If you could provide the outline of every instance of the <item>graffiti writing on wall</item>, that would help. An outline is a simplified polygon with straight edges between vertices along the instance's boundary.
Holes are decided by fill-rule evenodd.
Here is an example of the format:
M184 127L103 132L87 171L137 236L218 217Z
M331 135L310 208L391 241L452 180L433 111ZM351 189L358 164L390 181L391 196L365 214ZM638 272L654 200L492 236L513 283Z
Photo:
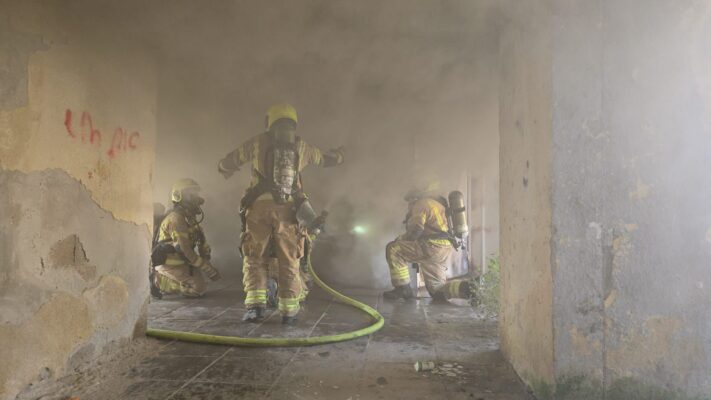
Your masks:
M102 133L99 129L95 127L91 114L85 111L80 114L76 114L68 108L65 113L64 125L69 136L75 140L95 146L105 153L109 159L113 159L120 154L135 150L138 146L140 137L140 133L136 131L130 132L121 127L116 127L110 136L110 141L102 137Z

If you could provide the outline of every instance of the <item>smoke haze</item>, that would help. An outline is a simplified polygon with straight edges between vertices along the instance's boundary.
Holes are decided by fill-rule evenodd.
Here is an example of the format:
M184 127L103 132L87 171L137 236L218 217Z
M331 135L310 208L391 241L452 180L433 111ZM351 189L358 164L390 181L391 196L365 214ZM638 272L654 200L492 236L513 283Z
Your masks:
M497 49L494 2L450 1L446 2L368 1L228 2L174 3L153 28L161 39L155 44L160 54L158 137L154 182L155 198L167 205L170 184L181 177L192 177L201 183L206 198L204 226L220 269L240 269L237 245L239 235L238 202L249 181L249 168L245 168L226 181L217 173L217 161L248 138L263 131L263 114L271 103L290 102L299 111L299 136L323 150L345 145L347 159L342 166L324 169L309 167L303 172L305 188L317 210L330 210L326 236L315 257L315 265L329 281L358 287L386 287L389 282L383 247L401 231L406 204L402 199L414 171L430 170L440 175L444 193L454 189L467 190L467 176L487 184L487 193L498 193L498 99L496 83ZM498 195L486 196L490 222L498 220ZM360 236L350 233L357 224L367 231Z

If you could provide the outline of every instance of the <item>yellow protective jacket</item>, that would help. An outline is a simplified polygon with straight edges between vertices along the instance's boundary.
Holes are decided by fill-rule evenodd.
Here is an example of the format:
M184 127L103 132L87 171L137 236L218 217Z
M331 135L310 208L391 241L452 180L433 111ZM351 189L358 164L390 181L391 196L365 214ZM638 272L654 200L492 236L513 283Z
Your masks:
M188 215L179 209L173 209L164 219L161 224L159 234L159 241L169 241L176 249L180 253L172 253L167 255L165 265L169 266L186 264L200 268L205 262L210 260L211 254L211 250L206 240L202 228L197 222L194 217Z
M409 203L409 211L405 222L406 228L405 239L414 240L420 238L426 238L430 243L437 244L447 245L451 244L448 239L432 237L447 235L449 228L445 205L431 197L425 197L416 200Z
M264 177L268 177L270 173L267 163L267 153L273 143L273 141L269 132L265 132L253 137L231 152L226 155L220 162L220 167L227 171L235 171L245 164L251 161L252 171L252 177L250 188L256 186L259 182L260 176ZM297 167L299 173L307 166L312 165L327 167L338 165L343 162L343 153L340 151L334 151L326 153L315 147L310 145L297 136L295 145L297 150L299 163ZM301 188L301 183L297 181L297 189Z

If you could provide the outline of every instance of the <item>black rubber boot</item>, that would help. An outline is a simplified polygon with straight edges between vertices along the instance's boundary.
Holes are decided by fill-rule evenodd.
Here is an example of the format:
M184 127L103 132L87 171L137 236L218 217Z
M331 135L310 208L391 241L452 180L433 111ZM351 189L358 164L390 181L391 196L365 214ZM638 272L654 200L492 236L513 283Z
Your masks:
M478 283L475 281L469 281L462 284L460 291L461 297L469 300L470 305L474 306L478 306L480 302L478 291Z
M415 298L415 294L413 291L412 287L408 285L404 285L406 286L401 286L402 297L406 300L409 300Z
M430 295L432 299L431 303L436 304L449 304L449 302L446 297L443 293L435 293Z
M466 299L471 299L474 295L475 293L472 286L473 285L471 282L467 281L466 282L462 282L462 283L459 289L459 294L461 298Z
M296 324L297 320L296 316L282 316L282 324L287 325L292 325Z
M264 315L265 311L263 307L254 307L256 308L251 308L247 310L242 319L243 321L248 322L256 322L261 321L264 317Z
M393 290L383 293L383 297L387 299L393 300L402 299L408 300L414 298L414 294L412 288L408 285L402 285L394 288Z
M276 280L270 278L267 283L267 307L272 308L277 308L278 304L278 288Z
M156 282L157 276L158 275L152 275L150 276L149 277L150 289L150 293L153 298L158 300L162 299L163 295L163 294L158 287Z

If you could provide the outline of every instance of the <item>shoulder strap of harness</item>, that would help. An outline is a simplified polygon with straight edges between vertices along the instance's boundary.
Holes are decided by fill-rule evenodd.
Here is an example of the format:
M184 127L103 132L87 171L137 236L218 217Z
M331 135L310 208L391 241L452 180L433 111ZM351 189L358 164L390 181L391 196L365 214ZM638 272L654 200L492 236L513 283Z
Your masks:
M433 240L442 239L449 240L453 247L457 249L462 245L456 238L451 230L451 221L449 221L450 208L447 199L442 196L427 196L425 197L436 201L442 205L445 208L448 221L449 231L443 231L436 227L431 227L429 228L438 232L428 235L424 235L420 238L426 240L433 239Z

